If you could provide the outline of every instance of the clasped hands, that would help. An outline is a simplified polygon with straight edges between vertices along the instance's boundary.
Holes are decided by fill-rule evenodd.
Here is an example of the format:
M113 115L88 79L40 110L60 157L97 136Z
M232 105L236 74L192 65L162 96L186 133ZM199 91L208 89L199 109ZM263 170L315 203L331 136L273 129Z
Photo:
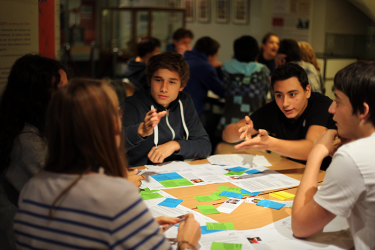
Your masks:
M270 147L274 138L269 136L266 130L260 129L258 131L258 135L252 139L252 135L256 133L254 129L253 123L249 116L245 116L246 125L241 127L238 132L240 133L240 139L245 141L235 146L236 149L241 150L268 150Z
M351 141L350 139L343 138L339 136L337 130L336 130L331 129L324 132L315 140L311 155L319 155L323 158L328 156L332 156L336 152L339 147Z
M148 158L154 163L162 163L164 160L175 152L180 150L180 144L175 141L169 141L169 142L162 144L152 148L148 154ZM162 111L158 113L156 109L151 109L146 115L143 123L140 124L138 128L138 133L141 137L145 137L153 134L155 125L158 125L162 117L164 117L167 113L167 111Z

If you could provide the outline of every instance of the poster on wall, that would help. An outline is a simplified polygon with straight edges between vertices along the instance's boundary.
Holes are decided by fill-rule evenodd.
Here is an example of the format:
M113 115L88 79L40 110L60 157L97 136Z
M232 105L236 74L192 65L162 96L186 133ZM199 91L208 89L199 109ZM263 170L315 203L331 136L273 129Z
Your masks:
M280 39L289 38L294 39L298 41L303 41L310 42L310 22L311 4L311 0L273 0L272 21L272 31L278 35Z
M14 62L20 57L28 53L39 53L38 20L38 1L32 0L21 0L23 1L11 0L7 1L2 0L0 3L0 92L1 94L6 84L10 69ZM54 44L54 39L50 42Z
M197 18L198 22L204 23L208 23L210 22L211 6L211 1L209 0L197 0Z
M194 6L195 1L193 0L183 0L183 7L187 8L186 9L185 16L185 21L188 22L194 22L194 8L195 4Z
M229 5L230 1L228 0L216 0L215 3L216 12L215 10L216 15L215 20L218 23L228 23L229 21Z
M247 0L234 0L232 1L233 5L233 23L236 24L248 24L249 16L249 1Z

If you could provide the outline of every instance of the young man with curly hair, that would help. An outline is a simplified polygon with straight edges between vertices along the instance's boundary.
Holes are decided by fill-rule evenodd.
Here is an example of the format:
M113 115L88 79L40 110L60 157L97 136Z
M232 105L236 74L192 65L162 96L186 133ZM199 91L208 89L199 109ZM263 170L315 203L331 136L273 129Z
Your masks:
M195 110L193 102L189 94L182 91L189 79L189 66L180 54L169 52L165 52L158 55L151 57L147 64L146 73L149 89L141 90L136 90L133 96L126 98L122 106L124 113L122 120L123 126L126 136L126 145L128 152L129 165L131 167L173 160L182 160L188 158L206 158L211 151L211 145L208 136L201 123Z

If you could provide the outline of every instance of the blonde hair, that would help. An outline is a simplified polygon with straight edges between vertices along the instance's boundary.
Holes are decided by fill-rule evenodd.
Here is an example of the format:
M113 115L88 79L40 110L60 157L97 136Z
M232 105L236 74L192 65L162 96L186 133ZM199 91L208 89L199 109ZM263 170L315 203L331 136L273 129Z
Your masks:
M312 47L309 43L305 42L298 42L299 48L300 46L301 56L302 60L306 62L311 63L316 69L316 70L320 72L320 68L318 63L317 62L316 58L315 53Z

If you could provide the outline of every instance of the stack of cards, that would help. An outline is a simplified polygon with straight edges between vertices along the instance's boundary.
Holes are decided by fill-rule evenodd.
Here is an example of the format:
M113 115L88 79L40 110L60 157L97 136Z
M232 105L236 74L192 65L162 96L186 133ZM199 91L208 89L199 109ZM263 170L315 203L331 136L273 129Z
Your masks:
M270 193L269 195L272 197L282 200L285 200L290 199L295 197L295 195L284 191L280 191L278 192Z

